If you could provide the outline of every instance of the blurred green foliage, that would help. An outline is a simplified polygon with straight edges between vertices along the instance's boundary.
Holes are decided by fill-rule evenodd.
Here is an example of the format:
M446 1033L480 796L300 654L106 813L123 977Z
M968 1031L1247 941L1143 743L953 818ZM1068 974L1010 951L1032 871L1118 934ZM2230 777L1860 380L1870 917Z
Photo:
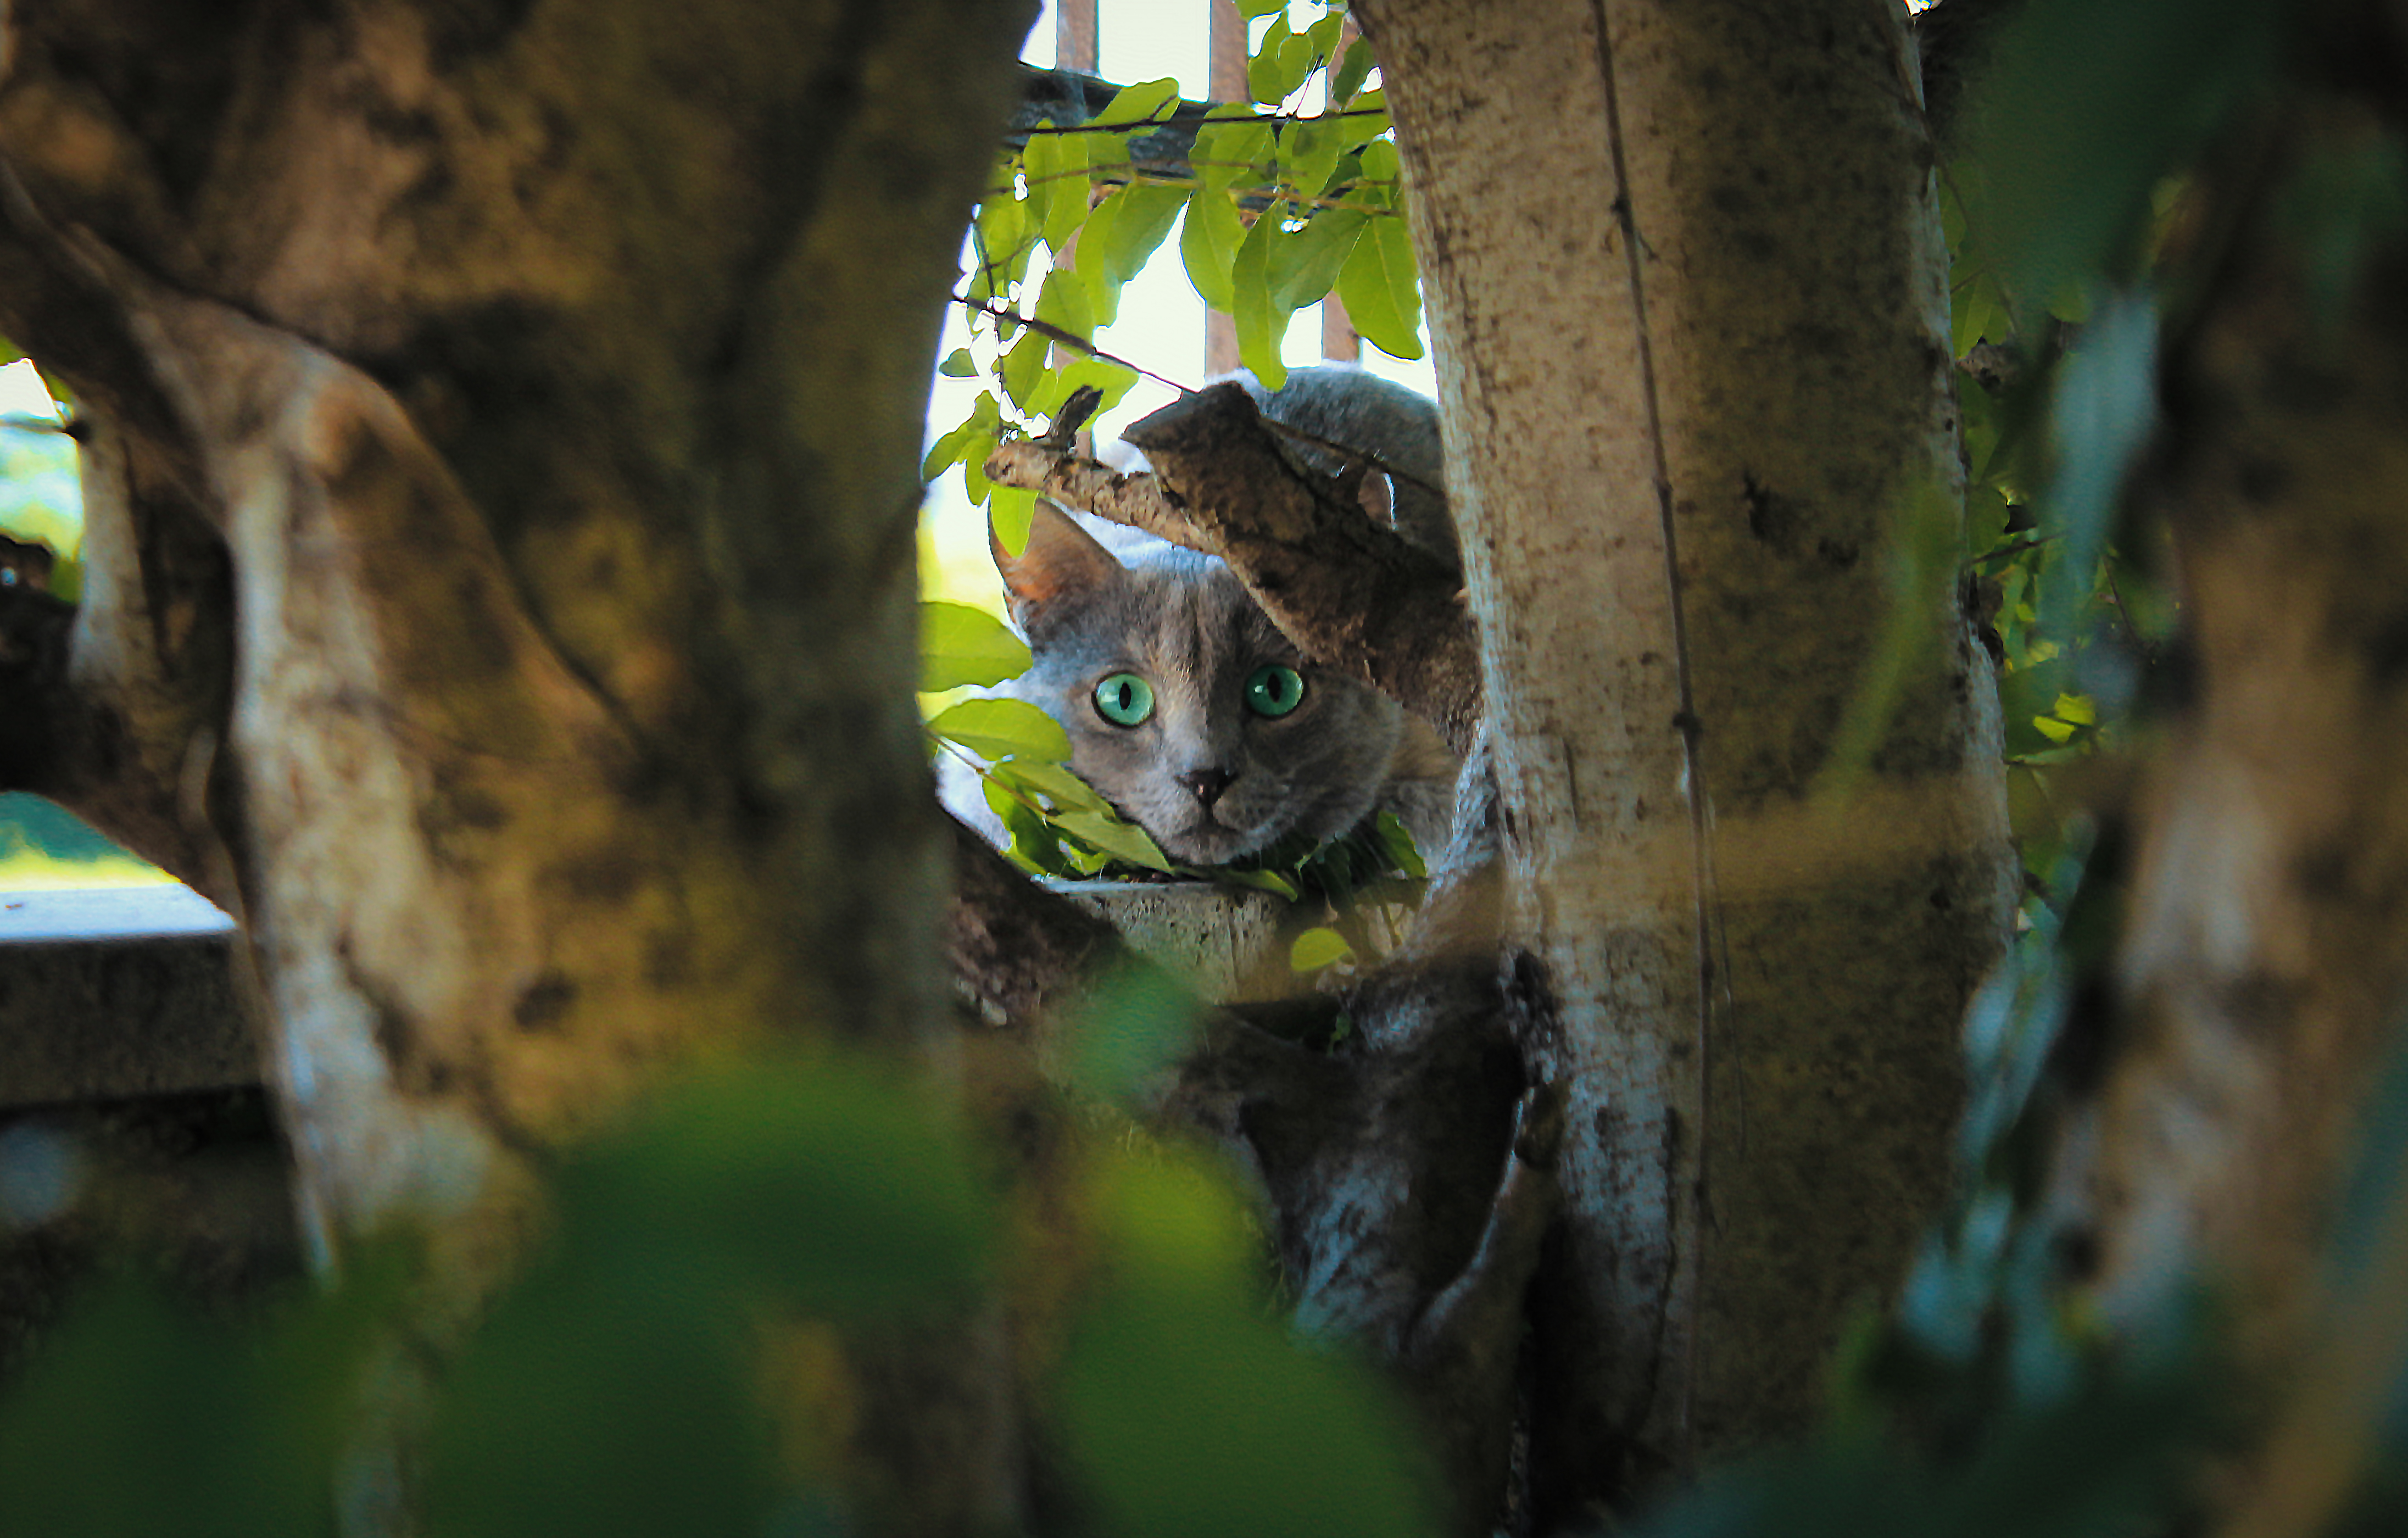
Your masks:
M423 1531L437 1538L851 1532L857 1361L914 1334L939 1341L1069 1301L1049 1330L1056 1354L1032 1361L1090 1533L1426 1533L1418 1449L1398 1401L1363 1363L1292 1341L1268 1303L1267 1265L1242 1199L1212 1160L1104 1129L1058 1174L1080 1231L1058 1248L1018 1211L1005 1157L922 1082L856 1061L749 1062L679 1084L561 1168L552 1219L528 1265L429 1388L414 1337L426 1252L406 1235L364 1248L324 1289L270 1301L246 1327L192 1316L132 1279L100 1289L52 1332L0 1405L0 1531L82 1538L333 1533L336 1504L372 1503L391 1477L390 1417L409 1415ZM1093 1023L1125 1042L1099 1047L1085 1081L1104 1094L1129 1086L1186 1028L1157 1001L1125 997Z

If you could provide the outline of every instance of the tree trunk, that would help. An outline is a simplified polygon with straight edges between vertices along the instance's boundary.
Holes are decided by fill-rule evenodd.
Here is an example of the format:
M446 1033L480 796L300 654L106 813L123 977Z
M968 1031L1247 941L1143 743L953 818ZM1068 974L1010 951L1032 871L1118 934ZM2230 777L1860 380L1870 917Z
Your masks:
M2086 1218L2085 1275L2110 1321L2145 1326L2204 1280L2224 1291L2242 1363L2262 1373L2294 1360L2329 1271L2323 1257L2366 1101L2395 1042L2408 966L2408 807L2397 782L2408 747L2407 642L2398 580L2408 563L2408 316L2401 307L2408 246L2387 226L2361 252L2347 290L2329 293L2330 266L2262 192L2354 154L2381 132L2372 111L2328 102L2297 109L2265 162L2212 169L2204 193L2249 208L2246 229L2216 261L2215 285L2165 367L2166 443L2150 492L2172 517L2195 690L2145 776L2136 805L2139 858L2114 989L2120 1010L2091 1111L2069 1138L2068 1193Z
M1956 605L1958 465L1945 329L1944 267L1904 12L1837 0L1782 7L1626 3L1498 7L1470 0L1384 0L1357 8L1382 60L1408 171L1497 762L1507 870L1508 988L1539 1025L1531 1041L1567 1090L1564 1241L1538 1278L1533 1480L1540 1526L1804 1420L1847 1312L1884 1300L1950 1180L1949 1136L1962 1090L1956 1026L1969 991L2000 952L2013 907L1996 710L1987 661ZM1910 642L1876 655L1867 633L1895 609Z
M487 7L359 1L323 7L64 4L13 10L0 107L0 325L73 387L85 410L92 578L64 674L12 727L12 762L215 896L243 919L308 1216L329 1247L403 1211L437 1215L469 1301L514 1248L543 1159L670 1062L773 1039L911 1046L943 1021L936 918L946 875L913 707L916 472L940 295L1009 102L1025 1ZM996 1467L962 1458L895 1479L914 1532L999 1520Z

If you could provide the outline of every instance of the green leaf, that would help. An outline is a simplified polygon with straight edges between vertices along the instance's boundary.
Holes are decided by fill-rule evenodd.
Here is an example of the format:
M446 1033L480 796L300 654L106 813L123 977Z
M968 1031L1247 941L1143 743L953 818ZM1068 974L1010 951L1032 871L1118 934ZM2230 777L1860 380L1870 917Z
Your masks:
M1339 272L1337 289L1356 332L1383 351L1398 358L1415 359L1423 355L1418 334L1421 309L1417 277L1408 230L1400 216L1373 217Z
M1323 62L1334 62L1346 18L1343 8L1332 8L1308 27L1304 35L1315 57Z
M1284 13L1288 0L1235 0L1235 7L1240 15L1249 22L1278 13Z
M1323 55L1309 34L1293 34L1281 43L1278 51L1280 82L1286 86L1282 98L1298 92Z
M1378 816L1376 829L1389 861L1395 869L1415 881L1426 881L1428 873L1426 863L1410 830L1395 812L1383 811Z
M1297 900L1300 895L1297 884L1287 876L1273 870L1222 867L1211 869L1208 873L1215 883L1272 893L1291 902Z
M1144 830L1110 813L1091 812L1065 812L1053 820L1060 828L1104 853L1137 865L1166 872L1171 868L1168 859Z
M1166 108L1174 108L1179 99L1179 83L1175 79L1166 78L1148 81L1136 82L1122 88L1090 123L1093 128L1125 128L1149 124L1169 115Z
M1354 954L1352 947L1336 929L1326 927L1316 927L1301 931L1291 944L1289 962L1292 970L1297 972L1315 971L1335 964L1353 960Z
M1350 147L1347 119L1310 118L1285 124L1279 136L1278 151L1284 175L1298 193L1310 197L1326 192L1338 163Z
M997 363L997 377L1008 396L1024 414L1034 414L1032 400L1045 369L1051 344L1047 338L1033 330L1025 333Z
M1330 100L1340 108L1351 108L1375 63L1374 57L1367 40L1358 36L1346 46L1331 77Z
M1078 136L1038 133L1030 135L1024 155L1031 208L1039 225L1039 233L1052 250L1059 253L1087 217L1089 188L1087 156Z
M971 426L966 424L948 430L932 444L923 461L922 477L923 481L933 481L946 469L962 461L971 435Z
M922 692L936 693L965 686L985 687L1017 676L1027 670L1032 659L1025 642L994 615L969 605L933 600L921 603Z
M1225 313L1233 313L1235 305L1232 273L1235 258L1247 233L1231 196L1199 188L1189 200L1182 232L1181 248L1183 265L1192 285L1209 307Z
M938 372L944 377L956 378L974 378L978 370L975 361L968 348L956 348L939 364Z
M1392 139L1373 137L1361 148L1362 176L1367 181L1379 184L1385 194L1382 207L1393 208L1398 206L1398 194L1401 185L1401 171L1399 152Z
M944 710L927 723L928 729L992 760L1016 755L1065 763L1070 757L1070 744L1061 726L1040 709L1023 700L1001 698L963 700Z
M1217 194L1240 184L1247 186L1268 185L1274 158L1273 124L1252 116L1244 107L1215 108L1213 111L1245 115L1215 122L1211 116L1197 135L1191 157L1201 189Z
M1135 368L1100 357L1082 358L1050 372L1041 381L1030 409L1034 415L1050 418L1057 413L1074 391L1083 385L1093 385L1101 392L1103 397L1096 410L1106 411L1117 404L1140 378Z
M1099 794L1063 764L1016 757L994 767L991 772L1005 783L1042 797L1055 809L1067 811L1106 812L1110 806Z
M1352 209L1325 208L1318 210L1303 229L1280 238L1270 255L1270 292L1273 305L1291 311L1319 301L1331 291L1343 266L1370 218Z
M969 418L939 438L924 459L923 480L933 480L953 464L981 461L991 452L1002 422L999 406L992 394L982 391L974 403Z
M566 1260L597 1269L624 1264L624 1274L600 1278L639 1292L653 1285L663 1266L685 1270L707 1286L710 1267L813 1315L884 1315L966 1298L982 1283L996 1239L993 1204L977 1187L965 1128L924 1085L881 1067L830 1056L787 1065L766 1060L696 1075L666 1090L628 1128L578 1161L559 1184Z
M1090 276L1096 287L1114 293L1142 267L1161 244L1189 196L1184 187L1134 182L1114 192L1096 207L1077 246L1075 266Z
M1008 291L1022 280L1034 249L1038 223L1030 202L997 194L982 201L976 224L979 270L973 274L967 295L974 302L983 302Z
M985 499L991 529L1009 553L1018 555L1025 552L1037 496L1035 491L997 485L993 487Z
M1096 309L1087 280L1075 270L1059 266L1047 273L1034 316L1082 340L1090 340L1096 329Z
M1293 36L1283 7L1249 61L1247 70L1249 95L1254 102L1274 106L1281 104L1296 87L1297 82L1286 80L1283 56L1284 48Z
M1232 269L1233 314L1241 364L1254 374L1266 389L1276 391L1284 383L1285 370L1280 349L1293 310L1280 308L1271 293L1269 276L1269 250L1278 234L1278 219L1268 211L1258 217L1240 246Z
M991 777L983 784L984 798L1005 826L1010 840L1006 855L1023 870L1035 873L1062 877L1070 874L1070 866L1054 829L1045 820Z

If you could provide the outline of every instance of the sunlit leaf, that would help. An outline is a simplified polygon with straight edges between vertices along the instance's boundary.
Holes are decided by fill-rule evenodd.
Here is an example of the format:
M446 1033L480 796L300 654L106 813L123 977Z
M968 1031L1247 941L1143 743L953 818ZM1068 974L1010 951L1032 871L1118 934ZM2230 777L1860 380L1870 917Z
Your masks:
M1270 288L1273 307L1292 310L1319 301L1331 291L1344 264L1370 218L1350 208L1321 208L1304 228L1280 239L1270 252Z
M1046 274L1036 309L1035 317L1082 339L1092 339L1096 327L1096 309L1089 286L1082 275L1071 268L1056 267Z
M1342 108L1351 107L1375 63L1371 50L1367 41L1358 36L1346 45L1331 76L1330 97L1333 103Z
M1150 123L1168 117L1179 100L1179 83L1175 79L1168 78L1138 82L1122 87L1101 111L1091 120L1090 126L1096 128L1124 128Z
M1114 294L1149 260L1165 237L1190 195L1183 187L1135 182L1115 191L1096 208L1076 249L1076 267L1090 275L1099 290Z
M1298 92L1323 56L1310 34L1292 34L1278 46L1279 82L1286 86L1283 95L1292 95Z
M1031 133L1024 156L1031 210L1036 216L1039 233L1052 250L1059 253L1088 215L1089 168L1084 146L1078 135Z
M1336 929L1326 927L1315 927L1300 932L1290 945L1289 964L1293 971L1309 972L1354 959L1354 949Z
M966 378L976 377L977 366L968 348L956 348L939 364L938 372L943 376L953 378Z
M1293 36L1283 7L1275 16L1269 28L1248 62L1247 76L1249 94L1254 102L1274 106L1282 102L1301 81L1287 79L1284 57L1285 48Z
M1133 367L1100 357L1084 357L1051 371L1040 382L1030 407L1033 415L1049 418L1057 414L1071 394L1082 386L1095 386L1103 395L1097 409L1106 411L1120 402L1140 377Z
M936 693L965 686L985 687L1016 676L1026 670L1032 659L1025 642L988 611L963 604L931 600L921 604L922 692Z
M1025 758L1013 758L995 767L993 773L1010 783L1043 794L1056 808L1076 811L1103 812L1110 809L1102 797L1063 764Z
M1417 275L1407 228L1401 217L1372 218L1340 271L1337 289L1354 326L1363 338L1393 356L1412 360L1423 355L1418 335L1421 309Z
M1342 8L1332 8L1308 27L1305 35L1314 54L1324 61L1334 61L1339 50L1339 41L1347 19Z
M1242 108L1218 108L1198 132L1191 157L1203 191L1219 194L1236 186L1252 186L1265 180L1273 156L1274 140L1272 123L1254 118ZM1228 120L1216 116L1223 111L1242 115Z
M1111 814L1090 812L1066 812L1054 819L1061 828L1100 851L1130 863L1166 872L1171 868L1168 859L1144 830Z
M1008 397L1025 413L1033 412L1031 401L1045 370L1052 343L1048 338L1033 330L1024 334L998 362L996 373Z
M1257 219L1241 242L1232 267L1233 317L1240 361L1269 390L1281 389L1286 374L1280 348L1293 309L1280 307L1270 289L1270 247L1280 237L1277 219L1268 213Z
M1298 193L1308 195L1319 195L1326 187L1340 159L1350 147L1349 120L1325 117L1305 119L1286 124L1280 132L1278 149L1283 171Z
M1232 274L1236 256L1246 232L1234 202L1226 194L1199 189L1189 200L1182 230L1181 248L1182 261L1190 281L1210 308L1229 314L1235 306Z
M983 266L970 295L974 301L992 298L1021 280L1034 249L1039 212L1027 200L1016 199L1007 193L990 195L982 203L976 225L979 250Z
M1010 554L1018 555L1025 551L1033 518L1037 494L1030 490L996 485L985 498L992 533Z
M923 460L923 480L933 480L955 463L982 461L993 447L1001 425L1000 405L991 393L982 392L974 402L969 418L939 437Z
M973 699L959 701L929 720L928 729L990 759L1018 755L1054 761L1068 761L1071 747L1061 726L1038 707L1017 699Z

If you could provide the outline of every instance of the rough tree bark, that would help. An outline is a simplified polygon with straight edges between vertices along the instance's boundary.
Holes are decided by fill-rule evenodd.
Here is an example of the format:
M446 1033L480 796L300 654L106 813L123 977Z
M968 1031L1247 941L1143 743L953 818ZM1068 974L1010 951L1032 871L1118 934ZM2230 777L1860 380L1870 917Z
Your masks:
M1904 531L1959 485L1945 330L1944 267L1904 12L1844 0L1785 7L1384 0L1357 8L1383 62L1409 175L1496 758L1503 836L1508 988L1533 1023L1526 1041L1567 1090L1563 1239L1539 1277L1532 1482L1541 1525L1803 1419L1844 1314L1884 1298L1948 1180L1959 1008L2004 941L2013 891L1988 663L1956 605L1954 558L1907 560ZM1928 642L1901 671L1862 763L1814 795L1869 673L1864 619L1907 604Z
M434 1211L469 1298L509 1251L548 1155L668 1062L750 1042L856 1041L906 1049L943 1021L935 919L945 873L912 706L914 527L925 382L954 248L1008 107L1025 0L638 6L358 3L322 7L64 4L11 10L0 111L0 323L83 403L90 585L71 628L22 668L2 762L191 880L240 916L271 1026L271 1069L299 1159L305 1208L329 1247L402 1210ZM895 1477L898 1527L933 1531L998 1520L1011 1499L994 1446Z

